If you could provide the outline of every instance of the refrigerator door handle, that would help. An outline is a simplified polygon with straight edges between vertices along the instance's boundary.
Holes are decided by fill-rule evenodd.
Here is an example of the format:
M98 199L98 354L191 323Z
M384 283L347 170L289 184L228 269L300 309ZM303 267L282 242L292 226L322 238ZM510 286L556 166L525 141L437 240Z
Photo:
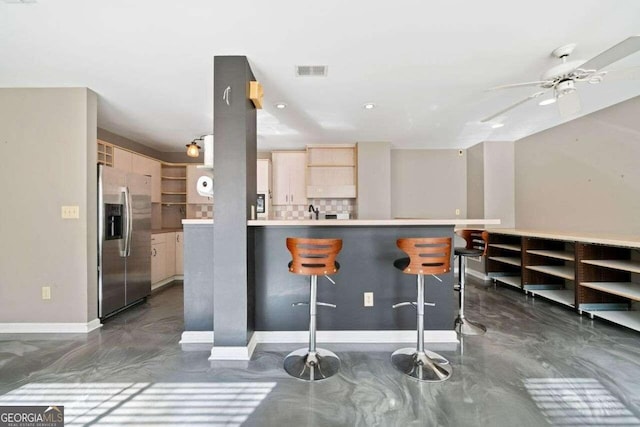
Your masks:
M123 187L124 199L124 209L126 214L125 225L124 248L124 256L126 257L130 256L131 252L131 245L132 229L133 215L131 199L131 195L128 187Z

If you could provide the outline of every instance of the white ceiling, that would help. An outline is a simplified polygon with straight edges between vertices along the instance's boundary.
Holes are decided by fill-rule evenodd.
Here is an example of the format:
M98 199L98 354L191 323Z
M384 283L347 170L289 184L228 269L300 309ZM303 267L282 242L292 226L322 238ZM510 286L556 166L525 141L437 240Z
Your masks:
M8 4L0 1L0 87L37 87L86 86L99 93L98 126L163 151L181 151L192 138L212 131L213 56L218 55L247 55L255 75L265 88L265 108L258 113L258 145L261 150L298 148L310 143L343 143L390 140L395 148L465 148L484 140L514 140L562 123L555 105L540 107L534 100L505 114L503 128L495 129L479 120L539 90L531 87L489 92L483 90L497 85L538 80L541 74L559 61L549 55L554 48L572 42L578 43L573 58L586 60L630 36L640 34L640 1L563 0L539 1L487 0L481 2L405 0L394 1L350 0L325 0L314 2L295 0L251 1L171 0L39 0L34 4ZM581 85L582 115L640 95L640 80ZM294 65L329 65L327 78L296 78ZM605 69L614 69L640 65L640 52ZM368 112L362 106L373 101L378 107ZM289 108L277 111L275 102L286 102Z

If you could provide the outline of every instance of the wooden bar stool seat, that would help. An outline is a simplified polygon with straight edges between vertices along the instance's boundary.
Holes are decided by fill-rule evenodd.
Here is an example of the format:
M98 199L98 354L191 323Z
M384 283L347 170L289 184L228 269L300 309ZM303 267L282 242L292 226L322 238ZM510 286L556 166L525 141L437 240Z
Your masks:
M308 381L316 381L326 379L337 373L340 366L340 360L337 355L326 349L316 348L316 306L337 307L332 304L317 301L317 280L320 275L325 276L331 283L336 284L329 276L339 272L340 264L335 260L342 247L342 239L334 239L286 238L286 245L292 256L292 260L288 264L289 271L294 274L310 276L310 293L309 302L296 302L292 306L309 305L309 346L294 351L287 355L284 362L284 369L291 376Z
M457 332L462 335L483 335L486 331L486 327L479 323L466 319L464 312L465 299L466 267L466 257L480 257L486 255L488 237L488 233L483 230L477 230L465 229L463 230L457 230L456 234L463 238L466 243L466 247L455 247L454 253L458 258L458 268L459 310L459 314L456 319L454 326Z
M397 246L409 256L394 261L394 266L406 274L416 275L417 289L417 300L413 302L404 302L393 305L394 309L398 307L411 305L415 307L417 312L417 343L416 348L403 348L396 351L392 354L392 362L397 369L407 375L420 381L437 382L447 380L451 375L452 369L447 359L436 353L424 349L424 306L434 306L433 303L424 302L424 274L431 275L442 281L438 276L450 272L451 242L451 237L433 237L431 238L405 238L397 240Z

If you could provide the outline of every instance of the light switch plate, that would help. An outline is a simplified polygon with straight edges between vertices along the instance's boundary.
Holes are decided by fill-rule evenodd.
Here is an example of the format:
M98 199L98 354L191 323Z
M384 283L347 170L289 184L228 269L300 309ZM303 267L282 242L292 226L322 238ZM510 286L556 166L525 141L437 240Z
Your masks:
M64 219L79 219L79 206L62 206L61 211L61 217Z
M48 286L43 286L42 289L42 300L50 300L51 298L51 288Z
M374 293L372 292L365 292L364 295L364 306L366 307L370 307L374 306Z

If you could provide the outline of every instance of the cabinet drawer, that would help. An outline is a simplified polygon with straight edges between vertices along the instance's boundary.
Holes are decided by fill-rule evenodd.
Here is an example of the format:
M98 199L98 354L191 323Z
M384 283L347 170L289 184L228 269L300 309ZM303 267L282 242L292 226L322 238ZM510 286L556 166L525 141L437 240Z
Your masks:
M152 234L151 236L151 240L152 244L161 243L166 243L166 234L168 233L158 233L156 234Z

